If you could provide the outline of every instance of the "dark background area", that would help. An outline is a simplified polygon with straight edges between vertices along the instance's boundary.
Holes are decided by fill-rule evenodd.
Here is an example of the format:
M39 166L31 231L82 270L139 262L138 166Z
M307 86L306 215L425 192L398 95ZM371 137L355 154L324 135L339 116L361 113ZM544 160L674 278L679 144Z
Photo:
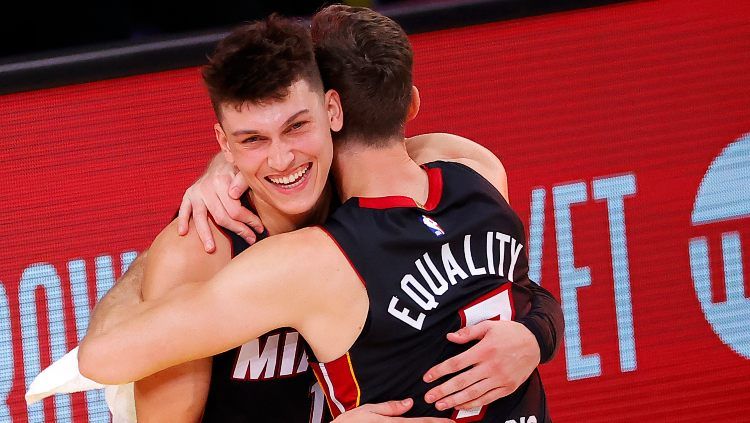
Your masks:
M49 2L17 1L12 8L6 4L0 14L0 29L2 35L0 47L0 57L21 56L32 53L112 42L150 40L154 37L198 31L206 31L227 28L242 22L261 18L275 12L288 16L309 16L326 3L333 3L320 0L216 0L209 2L195 2L176 0L74 0ZM380 0L376 1L351 1L347 3L379 7L400 3L429 3L423 0Z
M0 15L0 94L4 94L201 65L219 40L232 28L240 23L260 19L274 12L287 16L308 18L324 5L338 2L319 0L219 0L197 3L175 0L72 0L67 2L35 3L28 1L14 3L12 11L7 5ZM347 4L369 6L394 19L410 34L478 24L609 4L626 0L347 0Z
M0 15L0 64L18 62L58 53L65 54L73 50L98 49L205 32L223 32L240 23L262 18L274 12L289 16L307 17L326 4L343 2L320 0L216 0L209 2L193 2L177 0L82 0L36 2L25 0L3 5ZM372 7L388 15L403 15L415 10L423 12L464 6L462 10L449 13L456 26L473 23L480 14L490 19L511 18L548 11L550 12L613 2L598 0L397 0L349 0L342 3ZM436 17L421 15L417 18L422 22L399 22L403 25L429 25ZM492 4L493 13L487 13L487 4ZM479 4L476 14L472 12L472 5Z

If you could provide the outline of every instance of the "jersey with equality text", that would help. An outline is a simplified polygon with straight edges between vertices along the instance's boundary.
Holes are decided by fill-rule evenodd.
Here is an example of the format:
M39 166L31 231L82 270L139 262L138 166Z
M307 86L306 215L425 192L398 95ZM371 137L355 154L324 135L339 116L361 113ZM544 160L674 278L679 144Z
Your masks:
M559 303L538 305L533 298L540 292L550 294L528 279L528 265L523 224L495 187L473 170L459 163L435 162L424 166L429 178L429 194L425 207L418 207L412 199L404 197L352 198L339 207L322 227L340 247L365 285L369 299L369 311L363 331L346 354L333 362L311 364L334 416L361 404L413 397L415 404L407 416L431 416L450 417L459 423L479 421L493 422L522 421L529 423L550 422L544 390L537 369L514 393L487 406L465 411L449 410L441 412L423 400L425 392L445 379L429 384L422 381L423 374L433 366L465 350L470 346L450 343L445 334L487 319L522 321L534 334L543 348L551 343L554 351L557 341L547 339L561 328ZM554 317L545 325L535 310L535 305ZM553 351L543 351L546 360Z

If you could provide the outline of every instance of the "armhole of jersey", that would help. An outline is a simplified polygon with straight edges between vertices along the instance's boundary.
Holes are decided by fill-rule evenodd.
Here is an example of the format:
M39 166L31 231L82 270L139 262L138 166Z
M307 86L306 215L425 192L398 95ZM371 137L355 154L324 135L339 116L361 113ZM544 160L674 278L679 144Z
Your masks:
M501 198L503 202L509 205L508 201L502 193L488 180L482 175L474 169L466 164L455 161L445 160L440 160L432 162L425 164L427 165L435 163L440 163L451 164L463 169L467 171L479 179L495 192Z
M321 225L315 226L323 231L334 243L341 253L346 259L352 269L354 270L363 286L366 287L366 282L354 264L349 256L346 252L341 246L338 241L331 233L328 229Z

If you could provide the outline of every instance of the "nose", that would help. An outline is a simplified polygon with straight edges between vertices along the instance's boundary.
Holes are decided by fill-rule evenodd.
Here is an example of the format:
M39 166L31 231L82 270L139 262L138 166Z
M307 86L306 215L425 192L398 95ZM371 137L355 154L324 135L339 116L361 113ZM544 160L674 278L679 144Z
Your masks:
M294 154L290 147L286 142L279 140L272 140L271 144L268 151L268 163L269 167L277 171L283 171L287 170L294 160Z

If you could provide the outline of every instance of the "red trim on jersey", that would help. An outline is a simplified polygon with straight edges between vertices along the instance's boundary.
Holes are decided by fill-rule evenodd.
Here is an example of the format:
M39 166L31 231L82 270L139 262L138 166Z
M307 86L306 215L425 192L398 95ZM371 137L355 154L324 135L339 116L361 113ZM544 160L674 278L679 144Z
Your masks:
M427 211L431 211L435 209L441 200L443 189L443 185L442 170L437 167L433 168L427 168L429 183L429 188L428 197L424 209Z
M370 198L362 197L358 199L360 208L379 209L402 208L407 208L418 207L414 200L408 197L400 196L388 196L386 197L378 197Z
M316 377L325 395L330 410L334 418L346 411L353 409L360 405L361 392L353 370L349 353L346 354L333 361L326 363L315 363L311 366Z
M310 362L312 371L316 379L318 384L323 392L329 410L333 416L338 415L336 414L337 408L332 403L328 391L328 387L326 382L317 363Z
M407 208L419 207L412 198L401 196L387 196L385 197L358 198L359 207L373 209L386 209L402 207ZM431 168L423 165L422 167L426 170L428 177L428 197L423 210L430 211L435 209L441 200L443 188L443 181L441 169L437 167Z
M360 280L362 285L366 287L366 283L364 279L357 269L348 255L335 238L325 227L321 226L316 226L319 228L328 235L328 236L334 243L338 248L342 254L347 260L351 267L355 272Z

